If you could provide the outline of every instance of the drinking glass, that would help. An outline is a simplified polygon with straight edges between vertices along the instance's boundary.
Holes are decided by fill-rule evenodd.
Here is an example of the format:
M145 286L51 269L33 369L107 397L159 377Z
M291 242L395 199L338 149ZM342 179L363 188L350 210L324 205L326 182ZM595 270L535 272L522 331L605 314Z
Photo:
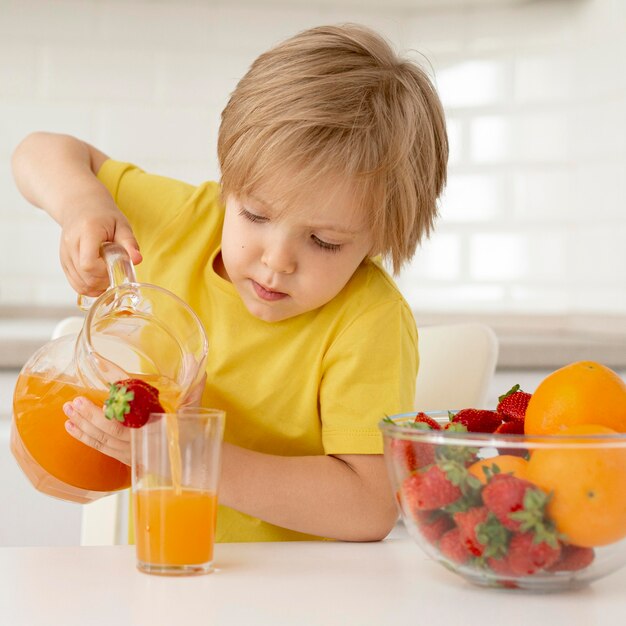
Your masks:
M137 564L139 570L150 574L171 575L189 575L209 573L213 570L213 558L221 452L225 413L217 409L186 407L174 413L153 413L145 425L131 431L132 467L132 494L134 515Z

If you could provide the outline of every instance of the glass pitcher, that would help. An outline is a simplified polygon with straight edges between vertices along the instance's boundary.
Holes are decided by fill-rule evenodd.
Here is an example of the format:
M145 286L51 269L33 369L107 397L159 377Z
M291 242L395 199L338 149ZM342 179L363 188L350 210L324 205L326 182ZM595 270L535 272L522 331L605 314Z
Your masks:
M106 261L111 287L96 299L82 298L83 304L92 300L79 335L67 335L51 341L38 350L23 367L17 380L13 400L13 417L11 433L11 449L18 463L36 489L49 495L76 502L89 502L131 485L130 467L76 440L66 432L63 404L80 394L98 405L103 405L111 383L128 378L140 378L155 386L160 392L159 399L166 412L173 412L204 373L208 344L202 324L191 308L173 293L152 284L137 283L133 266L125 250L117 244L104 243L101 254Z

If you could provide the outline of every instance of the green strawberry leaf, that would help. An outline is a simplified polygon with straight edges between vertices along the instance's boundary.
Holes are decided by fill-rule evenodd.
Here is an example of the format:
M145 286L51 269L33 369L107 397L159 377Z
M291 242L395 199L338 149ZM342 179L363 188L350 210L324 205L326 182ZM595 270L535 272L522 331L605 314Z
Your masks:
M448 423L446 430L450 432L468 432L467 426L461 423L450 423L449 425Z
M124 422L124 416L130 412L131 408L130 403L134 400L135 394L133 391L128 391L126 386L119 386L115 384L111 384L109 388L109 396L104 405L104 414L107 419L115 419L120 422Z
M444 461L447 460L452 460L465 465L474 461L476 456L476 453L473 448L466 446L444 445L437 447L435 454L437 459Z
M520 385L516 383L509 391L502 395L498 397L498 401L501 402L507 397L514 394L515 393L520 390Z
M485 466L487 465L482 466L483 472L488 483L496 474L502 473L498 465L492 462L491 466Z
M490 511L485 522L476 526L476 536L479 542L486 547L482 555L486 558L501 558L506 554L511 534L498 520Z
M547 494L539 489L529 489L524 493L523 509L509 514L509 518L520 522L520 531L525 533L529 531L533 533L533 539L534 543L539 543L544 542L554 548L558 547L558 540L561 536L557 532L554 522L546 517L546 508L554 493Z

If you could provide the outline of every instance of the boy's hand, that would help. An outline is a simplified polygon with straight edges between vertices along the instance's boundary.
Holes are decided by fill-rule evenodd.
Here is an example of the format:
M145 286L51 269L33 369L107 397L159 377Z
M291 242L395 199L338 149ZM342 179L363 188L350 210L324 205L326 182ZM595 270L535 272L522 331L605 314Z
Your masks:
M116 420L110 420L105 417L103 408L96 405L80 395L72 401L64 404L63 409L68 419L65 423L66 431L74 438L106 455L114 458L127 465L131 465L131 452L130 435L131 429ZM206 380L206 373L202 378L190 391L180 407L200 406Z
M104 415L103 409L83 397L78 396L72 401L64 404L63 409L68 418L65 424L66 430L72 437L93 448L130 466L131 458L130 429L122 425L115 420L108 420Z
M105 262L100 255L100 245L104 242L116 242L125 248L134 264L140 263L142 259L138 244L127 220L111 200L110 206L76 212L70 219L65 218L61 237L60 254L61 264L70 284L77 293L88 296L98 296L110 285Z
M138 246L126 217L120 211L106 187L98 180L97 174L109 157L93 146L74 137L55 133L35 132L27 136L16 148L12 158L13 171L18 188L28 201L49 213L62 227L60 256L63 269L72 287L81 295L96 296L103 292L109 285L105 263L100 257L100 245L104 242L116 242L126 249L133 263L138 264L142 259Z

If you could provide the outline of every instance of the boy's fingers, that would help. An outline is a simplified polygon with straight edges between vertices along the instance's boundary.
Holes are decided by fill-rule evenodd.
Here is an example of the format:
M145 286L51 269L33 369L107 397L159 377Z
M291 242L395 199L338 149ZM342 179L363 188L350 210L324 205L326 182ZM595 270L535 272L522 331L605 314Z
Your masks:
M80 294L91 296L99 295L100 291L96 290L85 282L80 274L76 269L74 264L70 256L62 252L61 257L61 264L70 284L75 291Z
M80 238L78 260L80 271L99 276L106 276L106 267L100 253L100 247L104 240L102 238L101 233L87 232Z
M86 292L88 289L84 282L80 279L71 262L67 261L62 261L61 265L72 288L78 293L87 295Z
M114 438L103 431L93 426L89 421L84 419L79 414L75 414L67 420L69 422L68 427L73 430L74 436L79 433L89 438L91 446L99 450L108 449L118 452L125 451L130 448L129 442L127 442Z
M85 432L76 424L70 420L66 420L65 425L66 431L74 438L88 446L127 465L131 465L130 450L130 446L127 445L123 448L115 448L110 445L109 442L105 442L93 437Z
M79 396L72 401L64 404L63 409L66 415L78 426L96 439L104 441L105 436L113 446L113 439L119 442L115 447L130 443L130 433L129 429L116 420L109 420L104 416L102 408L97 406L85 398Z
M139 249L139 245L130 228L124 225L118 225L114 239L115 242L123 246L129 255L133 263L138 265L142 260L142 256Z

